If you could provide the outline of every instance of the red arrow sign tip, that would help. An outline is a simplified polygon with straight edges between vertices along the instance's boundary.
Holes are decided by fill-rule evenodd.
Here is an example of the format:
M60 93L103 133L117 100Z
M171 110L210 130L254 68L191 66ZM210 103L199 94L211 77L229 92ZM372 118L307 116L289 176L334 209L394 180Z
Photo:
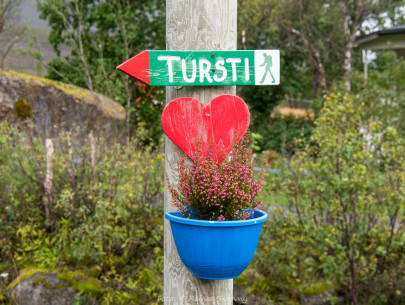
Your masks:
M149 62L149 51L144 51L139 54L126 61L117 67L117 69L149 85L150 85Z

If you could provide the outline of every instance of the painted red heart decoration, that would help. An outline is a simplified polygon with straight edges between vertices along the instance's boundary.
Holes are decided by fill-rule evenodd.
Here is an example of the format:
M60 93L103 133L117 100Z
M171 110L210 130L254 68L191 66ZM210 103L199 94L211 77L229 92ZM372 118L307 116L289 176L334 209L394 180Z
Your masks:
M210 103L205 106L202 102L194 98L184 97L173 100L167 104L163 111L161 120L163 128L167 136L183 151L195 162L196 146L196 141L201 139L201 143L203 155L207 153L210 140L212 140L211 148L218 161L221 162L223 158L223 152L226 153L230 152L235 135L237 135L236 141L239 141L246 132L250 122L250 114L246 104L241 98L233 95L222 95L213 99Z

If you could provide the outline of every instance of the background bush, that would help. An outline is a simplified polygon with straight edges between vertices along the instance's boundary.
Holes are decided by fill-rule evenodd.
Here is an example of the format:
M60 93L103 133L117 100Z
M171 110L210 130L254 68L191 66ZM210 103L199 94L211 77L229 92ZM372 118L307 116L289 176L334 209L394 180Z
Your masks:
M46 173L46 148L38 140L3 123L0 127L0 217L0 242L1 272L9 272L9 280L2 282L3 289L16 275L19 270L30 267L67 271L80 271L103 282L106 289L102 296L103 304L150 304L156 301L162 290L162 280L163 260L162 252L163 236L162 200L163 186L163 154L157 150L152 151L150 147L139 147L135 138L129 146L116 145L112 147L105 146L102 140L98 141L92 150L90 144L79 148L72 146L69 134L54 140L55 147L52 186L51 191L47 192L44 184ZM48 203L50 213L45 212Z
M277 194L284 194L286 206L272 207L271 213L272 217L264 231L254 263L256 270L238 281L251 287L252 292L284 304L298 302L299 295L310 291L312 287L319 287L315 294L323 292L331 287L350 304L403 304L405 283L403 275L405 268L404 258L405 250L404 220L405 210L405 155L405 142L395 128L384 126L377 120L363 120L365 103L356 103L346 95L332 94L325 97L324 105L310 140L297 143L296 147L302 147L293 157L285 160L281 175L269 177L269 190ZM331 297L332 302L338 300Z

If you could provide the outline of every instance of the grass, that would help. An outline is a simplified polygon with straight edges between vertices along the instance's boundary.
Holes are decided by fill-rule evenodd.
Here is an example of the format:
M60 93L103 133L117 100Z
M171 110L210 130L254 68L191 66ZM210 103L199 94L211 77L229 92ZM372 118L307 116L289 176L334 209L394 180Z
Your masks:
M287 107L281 107L277 106L273 111L272 116L278 115L284 118L288 116L292 116L298 119L303 119L308 118L306 119L313 120L314 118L314 113L312 109L295 108Z

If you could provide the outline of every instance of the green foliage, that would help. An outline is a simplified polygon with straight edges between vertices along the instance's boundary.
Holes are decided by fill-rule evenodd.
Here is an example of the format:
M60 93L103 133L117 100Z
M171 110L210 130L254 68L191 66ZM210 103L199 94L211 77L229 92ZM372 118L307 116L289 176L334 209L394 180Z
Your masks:
M375 117L385 126L394 126L401 136L405 134L405 81L403 77L403 71L405 71L405 60L398 58L394 52L379 52L377 58L374 63L370 65L367 83L363 78L363 73L357 72L353 73L352 78L353 85L351 95L358 103L362 101L366 105L363 109L363 119Z
M38 6L42 18L47 20L51 28L49 39L58 55L48 63L49 67L47 77L56 80L66 82L98 92L111 98L125 107L130 120L129 133L135 133L138 126L146 131L144 142L157 144L162 133L159 116L164 104L164 91L142 85L116 69L116 66L144 50L157 49L164 49L165 43L165 0L133 1L122 0L116 1L75 0L71 1L40 0ZM61 49L66 45L70 48L71 54L61 57Z
M14 113L20 118L24 120L28 118L32 118L33 116L33 110L31 105L24 100L25 99L20 98L14 104Z
M399 12L404 4L404 0L356 1L349 2L345 1L303 0L298 2L293 0L276 1L272 0L238 0L238 26L239 48L254 49L280 49L282 58L281 83L278 90L282 91L281 96L288 95L297 98L300 94L307 98L314 98L324 90L330 90L330 85L342 79L344 70L345 50L353 53L352 66L356 66L361 59L359 50L355 50L347 45L350 40L354 38L351 33L358 25L361 34L383 28L389 24L388 19L395 25L403 23L403 14ZM348 29L343 28L345 19L348 23ZM342 4L346 4L347 12L342 9ZM243 43L242 32L245 32L245 43Z
M14 262L18 269L28 265L44 268L66 270L60 273L63 278L73 285L77 280L78 290L85 294L97 295L106 304L121 304L126 303L149 304L161 294L163 261L162 256L163 230L162 208L163 188L163 154L148 147L140 148L139 141L135 140L127 146L116 145L109 147L100 140L93 151L88 144L81 147L72 146L71 134L54 140L55 146L52 187L49 193L45 191L44 183L46 174L46 148L38 140L18 131L3 123L0 127L0 183L0 257L2 262ZM15 270L11 265L6 271L16 277ZM93 283L98 279L104 283L102 287ZM51 210L48 216L45 207L47 201Z
M280 99L280 93L281 87L278 86L274 88L273 86L241 86L238 90L238 95L240 95L249 106L249 109L251 113L251 126L252 130L257 126L261 126L266 124L269 120L270 115L274 107L276 107Z
M60 280L65 282L71 287L82 294L89 295L93 297L102 297L105 292L104 288L101 281L95 278L90 278L80 271L68 271L64 272L59 272L57 275Z
M264 116L271 113L272 109L284 95L298 96L298 94L311 95L311 90L312 82L311 78L312 70L306 63L306 59L302 53L294 51L292 48L286 48L287 42L287 37L284 29L278 26L274 23L273 16L279 13L275 8L276 1L260 0L238 0L238 49L280 49L281 63L281 82L279 86L245 86L238 89L241 96L248 100L248 104L254 109L261 107L265 111ZM245 31L245 43L242 42L242 32ZM289 15L288 20L292 20ZM250 104L252 100L254 104ZM261 111L258 111L259 116Z
M379 121L362 119L366 104L356 102L346 96L332 94L326 97L320 117L316 121L316 127L310 139L296 144L301 147L291 159L287 159L280 176L272 176L273 192L287 195L288 206L272 209L272 218L264 230L253 264L257 272L245 281L251 285L254 292L285 304L290 299L298 300L299 294L317 283L330 283L337 293L345 295L352 304L400 304L403 300L402 292L405 285L403 276L405 236L403 232L405 210L404 206L405 164L405 140L395 128L382 125Z
M260 146L258 144L258 140L259 142L262 138L263 140L263 136L257 133L251 133L251 146L252 148L255 152L260 151Z
M272 150L284 154L290 154L295 151L295 147L294 143L296 139L309 139L312 133L313 127L313 120L309 118L296 117L292 115L282 116L277 114L270 119L269 123L262 125L252 129L263 137L257 140L257 145L260 151L267 150Z

